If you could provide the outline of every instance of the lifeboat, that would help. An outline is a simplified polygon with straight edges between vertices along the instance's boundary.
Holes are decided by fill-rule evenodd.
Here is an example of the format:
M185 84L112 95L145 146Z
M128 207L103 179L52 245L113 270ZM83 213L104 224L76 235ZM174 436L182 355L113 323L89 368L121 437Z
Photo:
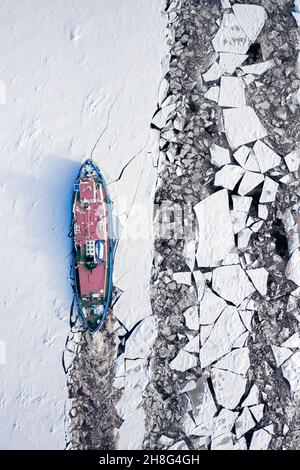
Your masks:
M97 165L91 160L86 160L80 170L74 186L73 213L72 225L74 273L76 293L80 315L89 331L94 332L101 328L109 311L112 293L113 249L114 245L112 221L112 209L110 199L105 181Z

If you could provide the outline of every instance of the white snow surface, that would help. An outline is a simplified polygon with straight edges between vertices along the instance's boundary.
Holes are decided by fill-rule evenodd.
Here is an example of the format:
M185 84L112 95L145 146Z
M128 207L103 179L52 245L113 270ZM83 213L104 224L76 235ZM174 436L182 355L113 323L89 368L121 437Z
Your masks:
M92 155L107 179L116 215L124 213L121 223L125 228L117 252L113 282L124 291L113 313L129 328L151 313L148 284L152 255L152 243L148 233L143 237L139 235L139 229L150 226L152 209L152 191L155 179L155 171L149 151L157 152L156 136L149 133L149 126L158 98L159 81L162 75L161 57L164 52L164 20L161 16L162 0L128 0L124 2L97 0L44 0L28 0L24 1L2 0L0 7L2 21L0 46L1 54L0 79L6 84L6 103L0 110L2 217L2 275L1 301L4 306L0 340L5 344L6 364L0 364L1 438L0 447L8 449L63 449L65 445L64 424L64 406L67 395L66 380L61 363L61 358L69 328L69 311L73 293L69 281L69 255L71 244L67 236L70 225L72 185L82 162L89 157L100 135L104 132ZM143 411L137 410L125 421L119 430L120 448L139 448L143 435ZM138 154L118 180L122 167ZM131 235L138 234L133 245ZM127 433L129 428L135 430L134 434Z

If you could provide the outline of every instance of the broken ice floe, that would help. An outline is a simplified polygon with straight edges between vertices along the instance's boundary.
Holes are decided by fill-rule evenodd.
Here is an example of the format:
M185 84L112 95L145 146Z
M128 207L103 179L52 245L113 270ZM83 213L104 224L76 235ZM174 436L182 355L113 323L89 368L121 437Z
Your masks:
M255 188L264 181L264 176L261 174L248 171L247 170L243 177L239 186L238 193L243 196L247 194L253 190Z
M267 293L267 289L268 271L264 268L259 268L257 269L253 269L247 270L247 273L255 287L262 296L265 296Z
M277 367L280 367L285 361L285 360L289 358L293 353L290 349L283 347L279 347L275 345L272 345L271 347L276 363Z
M239 182L245 171L240 167L236 165L225 165L222 169L217 172L215 176L214 185L217 186L224 187L222 188L233 190L238 182Z
M202 272L199 270L195 271L193 271L193 277L196 285L197 293L197 300L200 301L201 301L202 298L204 293L206 283L206 279Z
M178 273L173 273L173 279L179 284L191 285L191 272L176 272Z
M265 220L268 218L268 209L266 205L260 204L258 206L258 217Z
M242 403L242 407L257 405L259 404L259 391L255 383L253 385L251 388L249 393L245 399Z
M183 350L180 350L176 357L170 362L170 368L174 370L177 370L183 372L189 369L195 368L197 365L197 360L196 356L190 353Z
M229 150L219 146L215 144L213 144L210 149L211 159L212 164L218 167L222 167L224 165L231 163L230 154Z
M257 423L260 422L263 416L264 408L265 405L264 404L260 404L258 405L252 406L251 405L250 410L253 416Z
M235 211L248 213L249 212L252 201L252 197L242 196L232 195L233 207L233 208Z
M222 68L220 66L217 62L214 62L208 70L202 76L204 81L207 82L214 81L218 80L221 76L223 72Z
M209 88L207 92L204 95L205 98L215 102L217 103L219 99L219 90L220 90L219 86L214 86L210 88Z
M199 328L199 310L198 306L191 306L193 307L189 307L183 314L185 318L186 327L191 330L198 330Z
M287 348L299 348L300 350L300 337L299 332L296 332L285 341L283 342L281 346Z
M214 390L218 403L228 409L234 409L239 403L245 391L247 380L240 375L231 372L226 370L216 369L218 368L212 367L211 377L212 381Z
M212 43L215 51L220 52L229 52L239 54L245 54L249 48L251 41L239 25L235 15L232 13L224 13L220 28L213 39Z
M218 104L221 107L239 108L245 106L246 106L245 85L242 78L236 77L232 77L222 76L221 80Z
M231 266L222 266L215 269L213 273L212 285L214 290L223 298L231 302L236 306L240 305L245 298L250 296L255 290L255 289L242 268L238 265Z
M239 439L251 429L256 426L256 423L253 418L251 413L250 412L248 407L244 407L242 412L240 416L236 419L235 425L236 437Z
M239 108L223 109L224 129L229 145L234 149L240 146L257 140L266 137L267 133L260 121L254 109L249 106Z
M263 187L259 202L261 203L265 203L274 202L276 198L276 195L279 184L267 176L265 178Z
M233 226L233 230L234 234L237 234L238 233L245 228L246 224L247 217L247 213L245 212L243 212L232 210L231 213L232 222ZM227 263L230 264L232 263Z
M216 413L217 409L216 405L209 387L208 383L204 377L201 377L197 382L196 388L188 392L188 394L192 404L193 417L197 426L202 425L206 423L210 423L211 420Z
M248 369L249 371L250 363L249 354L249 350L246 346L246 348L242 348L236 349L232 351L219 360L215 365L218 369L222 369L227 370L234 373L246 376Z
M153 344L155 340L157 332L156 327L154 315L142 320L130 335L125 344L125 355L126 359L138 359L145 358L149 356L151 352Z
M253 435L250 445L250 450L267 450L272 437L272 435L264 429L260 429L260 430L254 432Z
M275 153L272 149L262 142L261 141L257 141L254 146L253 149L254 152L259 165L260 170L263 174L264 173L270 169L272 169L277 166L281 163L281 157Z
M192 353L199 353L200 345L200 340L199 335L194 336L190 335L188 335L190 339L189 341L183 348L184 351Z
M196 256L199 267L209 267L218 265L223 260L226 255L232 251L235 247L234 237L230 215L229 207L228 194L226 190L221 190L203 200L194 206L194 209L198 220L198 224L201 229L199 233L198 247ZM222 237L218 236L222 232Z
M267 16L265 9L262 6L245 4L235 4L232 8L237 22L252 43L255 41L262 29L266 20Z
M243 66L240 67L241 70L243 74L260 75L264 74L264 73L275 65L275 62L272 60L267 60L269 61L249 65Z
M293 172L298 171L300 163L300 152L299 150L295 150L295 151L289 153L284 159L288 168L290 172Z
M225 301L214 293L207 287L206 287L203 298L201 300L199 309L200 313L200 324L209 324L214 323L222 312L226 307L227 305Z
M202 368L206 367L219 358L230 352L235 341L245 332L245 328L235 307L227 306L217 320L208 338L201 348L200 351L200 362Z
M235 54L231 53L221 52L219 55L219 64L223 71L224 72L229 74L233 74L237 67L240 67L243 62L247 59L248 55L242 54Z

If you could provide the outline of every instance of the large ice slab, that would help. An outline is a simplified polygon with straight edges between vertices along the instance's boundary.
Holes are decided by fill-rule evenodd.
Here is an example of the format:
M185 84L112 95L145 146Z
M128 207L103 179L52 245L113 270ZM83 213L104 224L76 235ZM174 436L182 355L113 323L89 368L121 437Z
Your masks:
M254 432L251 442L250 446L250 450L267 450L272 437L271 434L264 429L260 429L260 430Z
M261 174L248 171L246 171L240 183L238 191L241 196L243 196L247 194L264 181L264 176Z
M233 265L231 266L222 266L215 269L213 273L212 285L214 290L223 298L231 302L237 306L241 304L245 298L250 296L255 290L254 286L252 284L243 270L240 265Z
M231 371L231 372L245 376L250 366L249 351L249 347L244 347L246 348L241 348L235 349L219 360L215 365L217 368Z
M236 419L235 425L236 435L238 439L244 435L247 432L254 427L255 427L256 423L253 418L250 412L248 407L245 407L242 412L240 416Z
M189 369L195 368L197 365L197 357L192 354L183 350L180 350L176 357L170 362L170 368L174 370L177 370L183 372Z
M271 347L276 363L277 367L279 367L293 354L291 350L285 347L279 347L275 345L272 345Z
M205 290L204 295L200 303L199 312L200 310L200 324L209 324L214 323L222 312L227 306L226 302L221 298L211 291L211 289L207 287Z
M197 216L199 227L199 240L196 258L199 267L209 267L218 265L231 250L235 249L235 243L229 207L228 195L227 190L221 190L203 200L194 207Z
M213 144L210 149L211 161L212 164L218 167L222 167L223 165L228 164L231 162L229 150L220 146L216 145L218 144Z
M253 42L255 41L263 27L267 17L266 11L262 6L245 4L235 4L232 8L237 21L239 25L250 40Z
M268 271L264 268L259 268L257 269L253 269L247 270L247 273L255 287L262 296L265 296L267 293L267 289Z
M215 51L220 52L229 52L239 54L245 54L249 48L251 42L249 38L242 29L233 13L225 13L222 20L221 25L212 42Z
M239 403L245 391L247 380L241 376L226 370L216 369L218 368L212 367L211 377L214 390L218 403L228 409L234 409Z
M145 431L145 414L144 409L140 407L133 412L121 425L117 433L118 437L118 450L140 450L142 447Z
M263 173L281 164L281 157L277 154L269 147L261 141L257 141L254 146L253 149L260 168L260 171Z
M236 165L225 165L222 169L217 172L215 176L214 185L222 187L226 189L233 190L245 172L240 166Z
M130 359L145 358L149 356L156 336L156 325L154 316L151 316L141 321L129 337L125 344L125 358Z
M254 109L249 106L246 106L241 108L224 109L223 111L224 129L229 145L234 149L240 146L260 139L266 136L267 132L261 123Z
M239 77L234 77L223 76L221 79L220 89L219 96L218 105L221 107L242 107L246 105L245 89L245 85L243 79Z
M208 384L206 380L202 377L197 382L196 388L190 391L189 395L192 405L193 411L193 415L197 426L212 422L210 421L217 412L217 408L212 395Z
M244 54L238 54L222 52L219 55L219 64L225 73L229 73L230 74L234 73L235 69L241 65L247 58L248 56Z
M208 338L200 350L200 359L201 367L203 368L207 366L224 355L230 352L235 341L246 330L241 320L236 307L228 306L219 317L214 326Z

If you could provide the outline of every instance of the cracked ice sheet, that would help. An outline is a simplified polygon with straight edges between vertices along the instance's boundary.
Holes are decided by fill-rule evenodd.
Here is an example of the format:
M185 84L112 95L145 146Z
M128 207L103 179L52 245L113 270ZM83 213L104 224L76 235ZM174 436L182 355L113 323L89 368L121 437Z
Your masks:
M242 303L244 299L250 296L255 290L254 286L252 284L249 280L243 269L238 265L234 265L230 266L222 266L214 270L213 275L212 286L215 291L223 298L229 301L238 306Z
M24 5L17 2L0 2L0 13L3 20L2 32L5 39L0 43L2 76L9 90L9 98L14 105L2 106L0 120L0 142L6 158L1 160L1 173L7 179L7 193L11 198L2 207L2 214L17 230L8 232L4 229L6 252L2 258L2 269L13 265L13 276L5 279L2 293L14 293L14 301L5 307L5 321L0 332L7 348L7 365L1 367L1 392L4 401L1 416L2 433L0 447L8 449L63 449L65 445L64 420L64 404L67 397L66 380L61 364L61 355L69 329L69 308L72 300L67 257L70 250L70 240L65 236L68 232L72 185L84 158L88 157L100 133L107 125L108 112L113 102L117 99L111 111L109 126L94 154L95 159L110 181L116 178L124 164L143 146L148 137L149 125L157 98L157 91L161 74L160 63L165 32L160 12L160 0L153 0L150 5L144 0L129 0L126 5L102 0L85 2L74 0L43 2L32 0ZM129 192L132 200L137 174L131 173L131 178L109 186L113 197ZM131 251L138 265L151 265L151 247L147 252L144 245L139 251ZM150 207L149 191L155 175L147 170L143 183ZM139 312L146 297L143 293L138 305L129 308ZM139 279L138 288L143 291L147 274L143 268L143 280ZM22 252L22 263L17 262L16 247ZM131 305L132 297L128 296L124 309ZM11 209L13 200L17 201L16 210ZM149 56L149 37L151 37L151 56ZM17 416L19 426L12 427ZM141 13L147 4L147 15ZM10 319L14 319L16 327L12 327ZM17 28L12 36L11 28ZM134 100L134 106L127 105Z
M200 350L200 359L201 367L204 368L231 351L233 345L237 339L245 332L245 328L235 307L228 306L219 317L214 326L208 338Z

